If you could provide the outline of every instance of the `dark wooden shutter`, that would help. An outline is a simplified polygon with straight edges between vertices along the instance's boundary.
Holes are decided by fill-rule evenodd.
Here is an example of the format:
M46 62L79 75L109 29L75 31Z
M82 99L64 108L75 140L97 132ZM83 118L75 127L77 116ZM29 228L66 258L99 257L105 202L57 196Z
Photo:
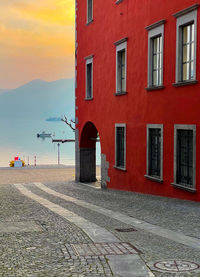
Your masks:
M149 174L150 176L159 177L160 179L161 171L161 133L161 129L157 129L151 128L153 129L149 129Z
M178 130L177 139L177 183L180 184L186 185L190 187L192 187L193 183L193 131L191 130Z
M87 98L91 98L92 96L92 63L88 63L90 64L87 64Z
M125 128L123 127L117 127L116 130L116 162L118 167L124 167L125 163L124 159L125 143Z

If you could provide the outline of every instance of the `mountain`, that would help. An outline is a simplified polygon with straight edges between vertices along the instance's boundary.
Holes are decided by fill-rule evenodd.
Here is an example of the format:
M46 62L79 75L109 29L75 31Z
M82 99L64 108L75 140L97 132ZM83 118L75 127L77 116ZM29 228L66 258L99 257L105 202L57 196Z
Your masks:
M13 90L5 91L0 94L0 118L18 118L41 119L45 119L51 117L57 117L61 116L65 114L67 117L74 118L75 107L74 84L74 79L63 79L51 82L47 82L40 80L34 80L24 85Z

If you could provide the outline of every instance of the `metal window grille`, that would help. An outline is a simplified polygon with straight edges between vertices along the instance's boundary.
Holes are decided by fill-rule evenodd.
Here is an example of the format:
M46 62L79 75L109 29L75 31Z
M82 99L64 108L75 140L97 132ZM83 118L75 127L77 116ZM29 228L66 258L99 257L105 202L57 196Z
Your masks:
M125 92L126 86L126 73L125 56L125 49L124 49L118 52L118 91L121 92Z
M193 185L193 131L191 130L178 130L177 137L177 181L176 179L177 184L179 184L184 185L188 187L192 187Z
M88 17L87 19L88 23L92 21L93 19L93 0L87 0L88 2L88 9L87 13Z
M87 94L86 98L92 98L92 63L88 63L90 64L87 64Z
M162 49L162 36L159 36L152 39L152 84L153 86L157 86L162 85Z
M195 44L194 39L194 23L182 27L182 81L190 80L194 79L194 48Z
M149 129L149 175L153 177L159 177L160 179L161 171L161 129L151 128L153 129Z
M125 155L125 127L117 127L116 130L116 166L119 167L120 167L124 168L125 164L124 153Z

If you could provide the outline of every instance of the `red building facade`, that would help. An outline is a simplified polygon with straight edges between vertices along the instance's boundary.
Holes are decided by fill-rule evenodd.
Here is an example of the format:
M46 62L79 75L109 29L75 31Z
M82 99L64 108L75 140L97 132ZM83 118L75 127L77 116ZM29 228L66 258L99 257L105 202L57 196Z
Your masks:
M200 0L180 0L172 1L152 0L109 0L105 1L87 0L76 0L76 181L90 181L96 180L96 165L95 158L96 138L100 138L102 158L101 163L101 169L102 187L152 194L191 200L200 201L200 66Z

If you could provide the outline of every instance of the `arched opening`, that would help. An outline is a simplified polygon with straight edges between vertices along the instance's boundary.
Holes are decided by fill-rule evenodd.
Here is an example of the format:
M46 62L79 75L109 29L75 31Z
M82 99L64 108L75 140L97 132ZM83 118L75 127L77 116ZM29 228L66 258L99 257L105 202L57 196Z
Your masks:
M87 122L84 127L81 134L80 145L80 181L83 182L96 182L97 180L97 176L100 177L100 173L101 171L99 167L97 173L97 164L101 164L100 153L100 146L96 147L96 143L100 143L99 140L98 132L95 126L92 122ZM96 149L98 149L98 150L96 153ZM99 157L97 157L97 153Z

